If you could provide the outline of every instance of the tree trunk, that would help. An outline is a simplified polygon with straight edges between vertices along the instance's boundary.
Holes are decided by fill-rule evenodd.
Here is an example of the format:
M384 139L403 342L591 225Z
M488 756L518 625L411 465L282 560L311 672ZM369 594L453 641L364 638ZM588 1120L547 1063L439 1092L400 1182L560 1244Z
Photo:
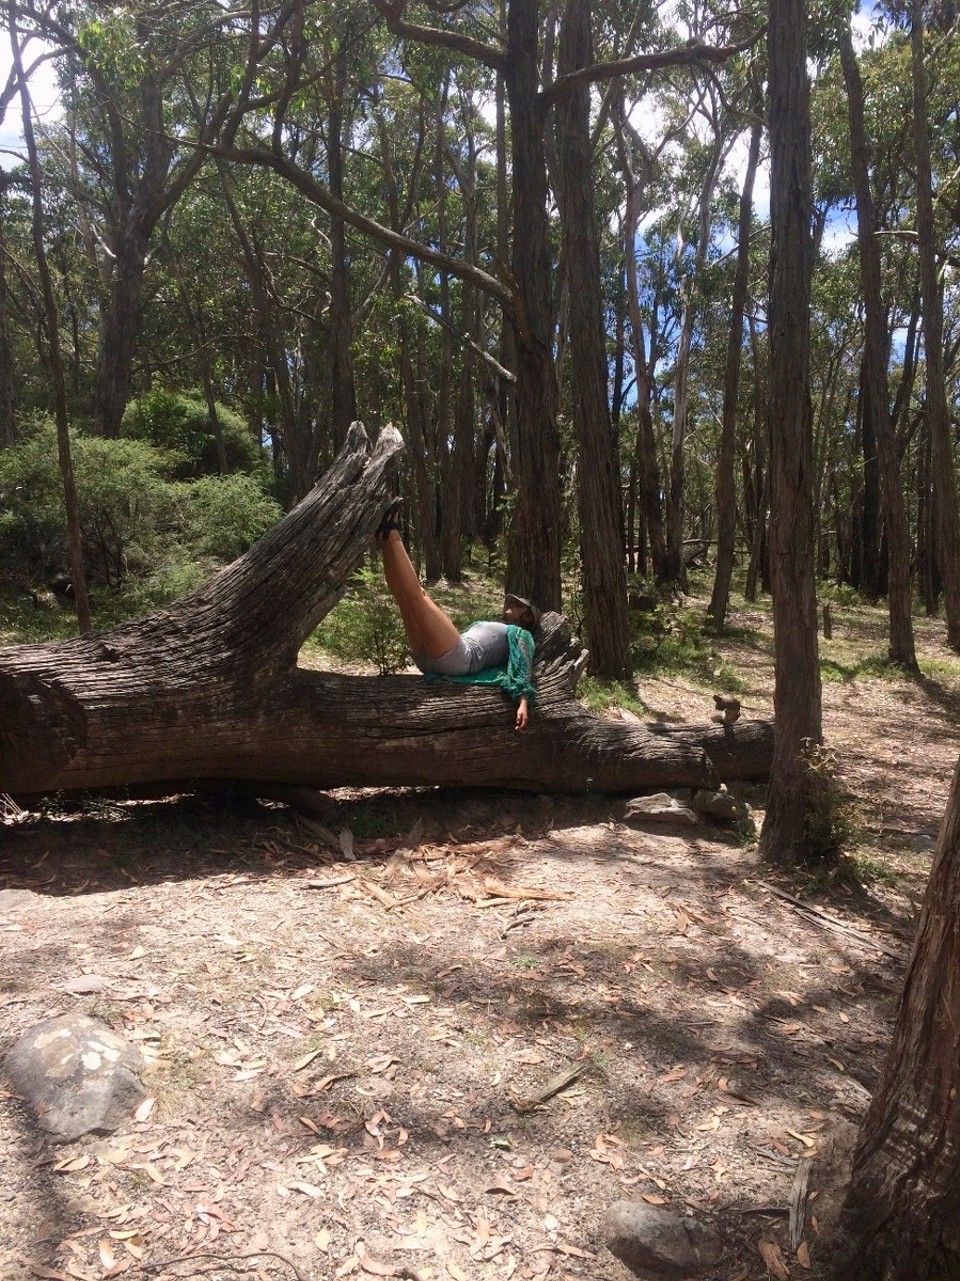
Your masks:
M0 179L0 449L11 447L18 441L15 401L13 359L7 320L7 250L5 240L5 225L8 208L6 192L9 180L5 174Z
M337 452L342 446L349 426L356 416L356 399L351 352L352 326L349 279L350 259L346 236L346 223L335 213L330 220L330 287L328 353L332 422L333 451ZM344 44L339 44L334 60L334 85L326 143L330 192L339 200L343 200L343 136L344 120L343 103L347 74L347 61Z
M865 344L861 380L864 423L872 422L877 442L883 482L883 509L888 558L887 590L890 620L889 658L892 663L917 671L911 609L910 546L900 476L899 453L890 416L887 370L890 343L888 326L882 297L880 255L877 240L877 222L869 172L869 151L864 121L863 88L849 26L843 25L840 43L841 62L847 91L852 163L858 215L858 240L865 309ZM878 549L873 547L873 558L879 563Z
M911 58L913 82L914 143L916 164L917 232L921 286L926 383L925 400L932 455L939 566L943 583L948 645L960 652L960 514L958 510L949 403L947 398L943 352L943 306L937 272L931 165L927 115L927 98L924 59L923 9L921 0L911 0Z
M216 778L328 788L347 785L495 786L526 790L626 792L671 787L714 787L718 777L766 776L771 749L769 725L646 727L592 717L573 698L574 686L586 659L559 615L546 615L538 641L535 677L538 694L528 731L515 732L511 707L499 690L409 677L348 677L299 669L296 658L304 639L344 592L344 584L368 550L402 443L393 428L384 428L371 454L363 427L353 425L341 455L310 494L246 554L189 596L162 611L99 636L0 649L0 791L22 796L52 791ZM703 744L712 744L720 766L714 766Z
M539 14L537 0L510 0L507 24L508 43L504 79L511 124L513 192L512 271L516 296L511 319L516 341L516 384L517 456L514 467L519 486L508 551L507 588L535 600L544 609L558 609L561 601L560 550L561 546L560 443L556 410L556 377L553 360L553 321L550 256L548 249L547 180L544 144L545 105L540 90L538 51Z
M667 558L661 495L662 487L651 408L653 392L652 357L648 364L640 298L636 248L646 174L637 175L634 154L638 154L647 170L649 163L641 136L630 126L621 94L616 99L618 152L626 189L623 235L623 244L629 324L632 341L631 354L636 382L637 430L632 466L639 469L640 526L636 541L648 551L657 582L665 581Z
M894 1033L879 1084L861 1129L844 1213L845 1225L855 1241L854 1258L844 1261L843 1281L952 1281L960 1275L960 934L956 927L956 905L960 900L960 765L955 774L926 892L917 938Z
M92 621L83 562L78 498L73 466L64 369L59 338L59 318L45 246L45 224L42 177L32 120L32 109L14 14L11 7L11 48L14 82L18 84L22 113L23 136L27 149L32 192L32 232L43 301L43 311L47 333L48 359L53 387L59 464L63 485L66 521L65 536L79 630L85 635L92 631Z
M761 838L761 853L770 861L791 864L804 860L808 800L806 748L821 742L822 722L814 568L811 412L809 389L809 319L812 265L809 88L806 61L806 5L804 0L769 0L769 119L771 158L770 365L771 475L770 556L774 625L776 740L768 806Z
M683 549L686 499L687 495L685 458L689 405L689 387L696 307L694 295L698 287L710 242L710 209L725 154L729 151L730 142L722 137L720 124L714 117L710 119L715 128L708 165L698 203L698 231L696 248L690 273L682 287L682 311L679 342L675 364L675 388L667 517L667 580L686 590L687 580Z
M569 322L573 417L578 447L577 483L586 620L594 674L609 679L621 679L631 674L618 442L611 422L607 388L608 372L602 313L600 252L596 218L590 125L590 90L586 82L565 93L556 106L559 160L559 197L570 303ZM567 0L559 46L558 71L561 75L591 64L590 0Z
M748 156L739 209L737 261L734 280L724 378L721 438L716 477L716 501L718 525L716 570L709 609L714 631L719 635L723 631L728 604L734 561L736 525L736 488L735 479L737 404L743 341L743 321L749 281L751 234L754 183L759 160L763 124L759 121L752 127Z

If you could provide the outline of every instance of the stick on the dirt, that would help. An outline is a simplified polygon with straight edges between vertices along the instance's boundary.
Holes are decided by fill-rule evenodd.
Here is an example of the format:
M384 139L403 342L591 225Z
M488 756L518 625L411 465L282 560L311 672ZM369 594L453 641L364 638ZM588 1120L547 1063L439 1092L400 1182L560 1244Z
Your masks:
M814 905L808 904L785 891L781 890L767 882L762 880L757 882L762 888L791 904L797 911L815 923L847 936L867 948L878 950L903 963L910 959L906 953L870 936L864 934L836 920Z
M587 1064L581 1063L570 1069L565 1070L551 1079L543 1089L526 1099L518 1100L510 1100L511 1106L519 1113L523 1114L531 1111L563 1090L581 1076L586 1069Z

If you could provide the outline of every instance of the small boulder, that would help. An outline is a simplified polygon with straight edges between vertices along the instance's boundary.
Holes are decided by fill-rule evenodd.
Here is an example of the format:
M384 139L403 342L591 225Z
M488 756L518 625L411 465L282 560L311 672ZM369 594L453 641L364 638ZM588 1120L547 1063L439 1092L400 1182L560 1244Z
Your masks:
M723 1249L718 1235L694 1218L640 1201L621 1200L612 1204L607 1211L605 1227L606 1243L611 1252L646 1281L685 1281L696 1276L719 1261Z
M88 1132L109 1133L119 1128L146 1094L137 1074L146 1066L141 1052L101 1022L83 1014L71 1014L48 1019L23 1034L6 1056L4 1069L16 1091L25 1097L36 1113L41 1126L57 1142L69 1142Z
M749 805L730 792L724 784L717 790L700 789L693 794L692 808L699 813L722 822L738 824L749 830L754 826L753 813Z
M628 824L649 822L672 823L689 826L697 826L699 822L696 814L667 793L658 793L652 795L635 797L627 802L623 811L623 821Z

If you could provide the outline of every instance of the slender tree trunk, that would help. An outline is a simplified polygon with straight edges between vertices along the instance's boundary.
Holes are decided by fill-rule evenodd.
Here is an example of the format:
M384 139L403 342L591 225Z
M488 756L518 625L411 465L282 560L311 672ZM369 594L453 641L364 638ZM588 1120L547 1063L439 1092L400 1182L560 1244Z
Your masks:
M927 95L924 55L923 7L921 0L911 0L911 55L913 86L913 129L917 178L916 186L918 249L920 267L926 382L927 421L931 444L940 572L942 576L948 645L960 652L960 515L958 509L949 406L947 398L943 353L943 325L942 304L937 272L930 147L927 118Z
M544 143L546 110L539 86L538 44L539 14L537 0L510 0L507 25L508 42L504 81L510 112L512 148L513 206L512 272L516 289L513 322L516 344L517 479L518 493L509 546L506 588L536 600L540 608L559 609L561 598L560 565L561 531L560 474L560 443L556 412L556 376L553 361L553 318L550 257L548 252L547 183Z
M332 443L334 453L341 448L350 424L357 416L356 399L351 352L352 330L349 278L349 253L347 248L346 225L340 216L330 215L330 283L328 356L332 427ZM336 84L327 127L327 154L330 193L339 200L343 201L343 97L345 90L347 63L345 46L340 43L334 60Z
M805 0L770 0L768 5L769 125L771 155L770 364L771 472L770 556L774 627L776 738L768 807L761 835L761 853L770 861L791 865L804 859L809 797L806 751L821 742L822 732L813 539L811 406L809 393L810 305L812 267L809 84L807 70L807 17Z
M733 571L736 527L736 488L735 479L737 404L743 341L743 323L749 278L753 192L760 151L763 122L757 121L752 128L747 163L740 200L737 261L731 303L731 312L725 368L721 436L716 478L717 536L717 556L715 577L709 610L714 630L718 635L723 631Z
M631 673L619 467L619 446L610 418L607 384L607 364L602 314L600 254L596 218L590 125L590 95L585 83L563 95L556 108L560 182L559 195L570 301L569 323L574 425L578 443L577 483L587 629L593 672L608 679L620 679ZM589 0L567 0L558 51L558 73L565 74L591 64L591 12Z
M14 445L18 438L16 418L12 352L10 342L8 324L5 226L8 207L4 180L0 176L0 449Z
M78 624L81 635L88 635L93 629L82 552L79 506L72 460L65 378L59 338L59 318L45 248L45 222L42 198L42 178L32 121L32 107L22 61L15 6L12 0L8 7L9 28L13 73L18 84L22 113L22 128L28 156L32 190L32 225L34 249L41 286L48 345L48 357L53 388L60 469L63 482L66 519L66 542Z
M667 579L684 588L686 584L686 570L683 554L683 544L686 490L685 475L685 457L688 420L690 367L695 317L694 294L705 262L710 240L710 208L726 148L719 132L719 126L715 121L716 131L713 140L713 147L698 204L698 236L691 272L684 284L681 328L675 367L675 388L667 527Z
M876 1091L861 1128L844 1215L846 1227L855 1240L854 1256L843 1260L842 1281L954 1281L960 1274L960 936L956 917L960 893L960 765L955 774L927 887L917 938L891 1044Z
M863 88L849 27L845 23L841 32L840 55L847 91L852 163L858 215L858 239L865 308L865 344L861 378L864 422L872 422L877 441L883 481L883 509L888 563L887 588L890 622L889 661L917 671L911 609L910 546L901 483L898 449L890 417L887 371L890 341L881 288L881 267L877 236L878 229L869 173L869 151L864 123ZM872 547L873 559L879 566L878 548Z
M653 389L653 376L647 358L636 256L637 231L641 218L644 177L636 173L635 152L646 160L644 144L627 119L622 97L617 96L618 148L626 189L623 243L628 315L631 338L631 354L636 382L637 434L634 456L638 464L641 518L636 540L648 548L655 578L659 582L665 581L667 561L662 502L662 485L651 408Z

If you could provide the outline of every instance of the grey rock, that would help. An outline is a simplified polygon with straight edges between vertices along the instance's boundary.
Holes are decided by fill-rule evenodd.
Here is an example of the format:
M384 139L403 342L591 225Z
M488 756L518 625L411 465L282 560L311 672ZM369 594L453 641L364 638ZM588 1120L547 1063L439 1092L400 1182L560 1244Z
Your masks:
M695 827L699 822L697 815L689 808L681 804L667 793L658 793L653 795L633 798L626 803L623 813L623 821L628 824L636 822L651 822L674 823Z
M746 830L754 830L755 826L753 812L747 802L732 794L723 784L717 791L702 789L693 794L692 807L695 811L722 822L727 822L741 825Z
M146 1093L137 1075L146 1064L140 1051L99 1021L79 1013L47 1019L22 1035L6 1056L4 1068L16 1091L25 1097L36 1113L40 1124L56 1141L69 1142L88 1132L111 1133L127 1119Z
M640 1201L621 1200L612 1204L607 1211L605 1226L606 1243L611 1252L646 1281L682 1281L696 1276L719 1261L722 1251L721 1243L717 1234L694 1218Z

